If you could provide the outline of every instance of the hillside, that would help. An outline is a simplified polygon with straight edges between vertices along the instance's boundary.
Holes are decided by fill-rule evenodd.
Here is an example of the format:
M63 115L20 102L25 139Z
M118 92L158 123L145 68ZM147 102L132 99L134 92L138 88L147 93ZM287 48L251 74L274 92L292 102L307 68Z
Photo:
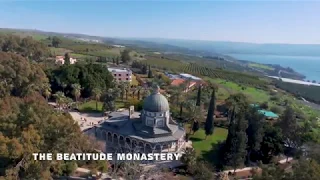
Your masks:
M213 48L217 46L211 46L210 41L193 41L177 40L155 39L147 39L143 40L135 39L113 38L93 36L80 34L47 32L35 30L0 29L0 33L8 33L25 37L30 36L37 40L40 40L49 46L52 41L48 37L58 36L62 41L59 49L52 49L52 55L62 55L66 52L71 52L72 57L88 60L106 59L104 61L111 61L111 59L119 56L122 49L112 46L115 45L122 45L134 51L131 55L137 55L138 52L154 57L155 56L154 52L159 52L158 58L179 60L202 64L212 68L220 68L228 70L250 73L262 76L266 75L273 76L277 76L280 70L283 77L302 80L305 77L291 69L286 68L276 65L267 65L238 60L232 57L216 53L215 52L225 51L222 49L213 50ZM234 49L233 45L240 46L242 43L223 43L219 42L218 45L230 51ZM253 48L256 44L244 43L248 47ZM89 46L88 43L94 44Z
M235 54L239 53L244 54L267 54L278 55L301 56L320 56L320 44L261 44L254 43L236 42L212 41L189 40L173 39L163 39L152 38L148 39L140 39L142 40L154 42L159 43L163 43L201 51L217 52L223 54Z

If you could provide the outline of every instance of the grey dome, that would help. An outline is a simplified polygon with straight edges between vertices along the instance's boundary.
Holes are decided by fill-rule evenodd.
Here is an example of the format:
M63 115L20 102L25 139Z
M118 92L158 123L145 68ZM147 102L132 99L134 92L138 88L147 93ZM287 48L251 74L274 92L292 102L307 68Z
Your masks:
M159 93L154 93L156 92L152 93L152 94L145 98L143 105L143 109L146 111L153 112L164 112L169 110L169 104L167 99L166 98L166 97Z

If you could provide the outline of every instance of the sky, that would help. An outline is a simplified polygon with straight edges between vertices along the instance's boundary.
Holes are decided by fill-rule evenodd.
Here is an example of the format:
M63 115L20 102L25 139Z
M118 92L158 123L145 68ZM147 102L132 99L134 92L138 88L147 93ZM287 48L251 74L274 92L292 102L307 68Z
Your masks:
M83 1L79 0L70 1L54 0L56 1L42 0L35 1L29 0L12 1L8 0L0 0L0 28L13 28L34 29L55 32L78 33L100 36L111 37L165 38L177 39L207 40L264 43L280 43L303 44L320 44L320 0L310 1L275 1L263 1L259 0L253 1L212 1L194 1L170 0L128 1L120 0L116 1L100 0Z

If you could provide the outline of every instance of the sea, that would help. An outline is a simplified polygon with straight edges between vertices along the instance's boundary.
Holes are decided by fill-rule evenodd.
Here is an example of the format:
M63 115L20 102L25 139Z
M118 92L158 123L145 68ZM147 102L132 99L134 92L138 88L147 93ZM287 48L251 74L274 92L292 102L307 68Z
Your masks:
M245 60L259 63L264 64L278 64L282 66L283 67L289 67L302 74L306 76L305 80L310 80L310 81L314 80L318 82L320 82L320 56L292 56L274 55L252 54L228 54L228 55L240 60Z

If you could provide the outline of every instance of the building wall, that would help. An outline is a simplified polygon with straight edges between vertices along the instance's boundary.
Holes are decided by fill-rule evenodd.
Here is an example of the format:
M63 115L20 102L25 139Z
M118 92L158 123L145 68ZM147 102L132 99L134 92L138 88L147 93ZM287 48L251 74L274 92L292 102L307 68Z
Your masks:
M122 71L118 72L117 71L113 71L111 72L113 76L116 81L131 82L132 80L132 73L131 71L127 71L123 72Z

